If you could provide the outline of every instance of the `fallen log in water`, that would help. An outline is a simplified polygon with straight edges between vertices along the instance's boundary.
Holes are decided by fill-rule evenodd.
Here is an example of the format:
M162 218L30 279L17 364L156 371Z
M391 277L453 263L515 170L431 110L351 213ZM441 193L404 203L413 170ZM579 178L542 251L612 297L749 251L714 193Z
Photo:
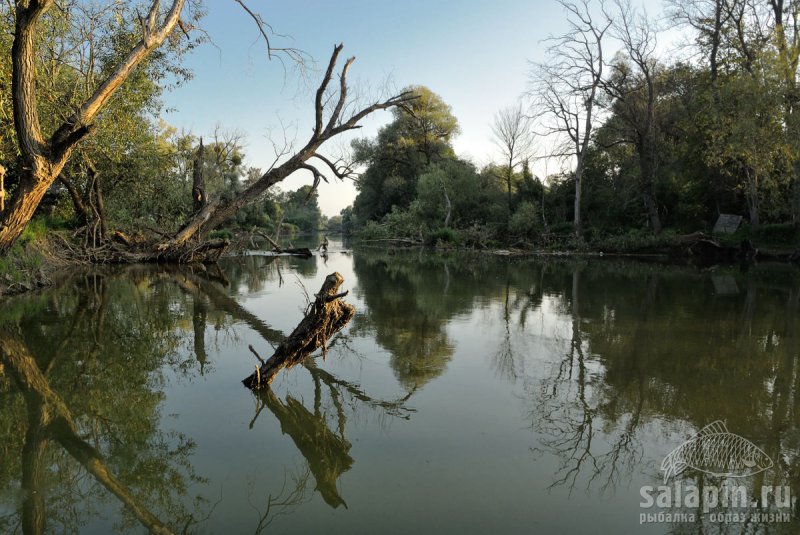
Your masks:
M262 237L268 241L276 254L286 254L308 258L314 255L309 248L291 248L285 249L280 247L278 243L276 242L264 232L255 229L254 233Z
M242 381L249 389L257 389L270 384L281 369L291 367L299 363L307 356L320 347L325 351L327 340L346 325L354 315L355 307L341 300L348 292L337 293L344 280L339 273L335 272L327 276L319 292L315 295L315 299L309 306L303 319L286 339L282 341L270 358L262 362L253 374Z

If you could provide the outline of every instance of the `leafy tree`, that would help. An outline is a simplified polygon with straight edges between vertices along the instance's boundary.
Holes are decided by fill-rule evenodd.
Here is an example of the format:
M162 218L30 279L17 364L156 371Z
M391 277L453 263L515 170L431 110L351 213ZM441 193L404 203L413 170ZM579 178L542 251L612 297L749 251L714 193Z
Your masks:
M440 161L453 158L452 139L459 132L457 121L448 105L437 95L423 86L412 86L406 89L419 97L393 110L393 122L380 129L376 140L359 139L353 142L354 155L357 162L368 166L357 182L359 192L354 204L354 212L361 221L377 219L390 212L393 206L407 208L416 195L417 181L427 167Z

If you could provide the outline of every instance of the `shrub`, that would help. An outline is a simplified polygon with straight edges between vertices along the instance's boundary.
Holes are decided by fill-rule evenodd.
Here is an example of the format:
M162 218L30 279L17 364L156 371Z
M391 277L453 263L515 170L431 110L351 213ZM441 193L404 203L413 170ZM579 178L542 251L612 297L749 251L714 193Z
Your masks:
M458 231L452 228L447 227L443 227L437 229L431 233L430 233L426 242L435 245L457 245L461 243L461 237Z

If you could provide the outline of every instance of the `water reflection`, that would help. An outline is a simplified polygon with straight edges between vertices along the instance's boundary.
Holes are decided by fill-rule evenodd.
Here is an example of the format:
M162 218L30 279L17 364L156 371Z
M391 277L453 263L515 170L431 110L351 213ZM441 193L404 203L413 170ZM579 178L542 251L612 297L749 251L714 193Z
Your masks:
M446 503L464 503L489 487L504 496L504 514L492 517L498 531L516 531L532 503L541 503L541 526L568 532L592 532L596 511L620 511L608 520L617 532L637 532L639 485L661 485L660 462L666 454L711 421L725 420L729 429L758 445L776 463L772 469L741 481L754 494L764 485L800 487L798 271L788 266L756 266L745 273L731 267L708 270L630 262L518 259L361 249L351 256L333 250L326 258L298 259L254 255L225 260L220 267L185 269L141 267L89 271L50 291L4 301L0 316L0 532L101 532L139 528L177 532L220 531L236 518L235 531L359 531L370 514L390 518L397 502L419 509L419 524L402 524L411 530L444 520ZM311 290L330 270L344 271L359 311L348 331L331 342L326 362L310 360L283 376L277 387L253 398L237 384L255 364L246 347L251 342L265 352L280 342L304 305L298 281ZM694 513L695 522L650 526L653 533L739 532L708 520L703 501L676 509ZM208 429L225 426L224 447L215 454L199 455L198 442L217 438ZM548 509L569 507L589 495L586 517L556 518ZM681 482L704 489L721 481L690 470ZM197 397L180 412L174 409L189 391ZM796 532L797 524L769 526L770 531ZM427 493L422 504L413 501L416 492ZM777 511L773 502L755 510ZM235 496L245 486L247 499Z
M204 512L208 504L199 496L192 507L185 506L186 488L203 480L188 461L194 447L192 438L159 427L159 371L164 364L184 369L176 350L178 338L173 330L176 318L169 304L176 297L151 284L145 272L132 270L124 292L104 275L93 273L78 279L67 290L7 301L0 331L0 386L3 455L0 464L0 487L4 496L19 495L19 509L1 519L3 532L43 533L48 528L75 533L92 520L93 512L86 502L103 503L111 493L125 508L119 526L133 526L137 521L153 532L170 532L162 517L189 528ZM131 285L141 291L130 292Z

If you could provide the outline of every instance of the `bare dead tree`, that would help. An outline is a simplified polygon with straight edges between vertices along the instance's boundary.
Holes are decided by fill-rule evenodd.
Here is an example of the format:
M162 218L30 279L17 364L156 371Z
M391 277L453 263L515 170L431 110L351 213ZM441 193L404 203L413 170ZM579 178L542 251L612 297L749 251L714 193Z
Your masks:
M524 112L521 103L514 105L501 110L496 114L491 128L494 142L501 150L506 164L506 180L508 211L509 218L512 206L512 182L514 169L525 161L530 154L533 142L533 138L531 134L531 122ZM448 206L448 215L449 213L450 199L446 197Z
M560 138L557 156L575 160L574 231L577 237L582 235L581 205L582 201L582 181L586 159L595 126L598 121L597 104L604 74L603 42L612 23L602 0L595 10L591 0L581 0L577 3L558 0L566 11L569 28L563 35L549 38L550 45L547 50L548 60L534 65L530 94L536 114L540 120L543 134ZM594 11L599 11L599 17L595 16Z
M272 167L240 193L230 200L220 199L209 200L204 208L192 216L172 238L156 247L162 258L179 258L192 240L200 240L209 232L236 214L238 210L261 199L263 194L271 187L298 171L311 172L315 189L321 181L328 181L322 170L326 170L341 179L351 177L352 170L349 166L333 160L318 152L325 142L346 132L359 128L361 120L376 111L405 105L417 97L412 91L405 91L358 109L349 105L348 96L347 74L355 58L349 58L340 71L338 89L334 98L328 92L343 44L335 46L323 78L315 94L315 122L310 138L302 147L283 162ZM351 113L344 113L347 108Z

